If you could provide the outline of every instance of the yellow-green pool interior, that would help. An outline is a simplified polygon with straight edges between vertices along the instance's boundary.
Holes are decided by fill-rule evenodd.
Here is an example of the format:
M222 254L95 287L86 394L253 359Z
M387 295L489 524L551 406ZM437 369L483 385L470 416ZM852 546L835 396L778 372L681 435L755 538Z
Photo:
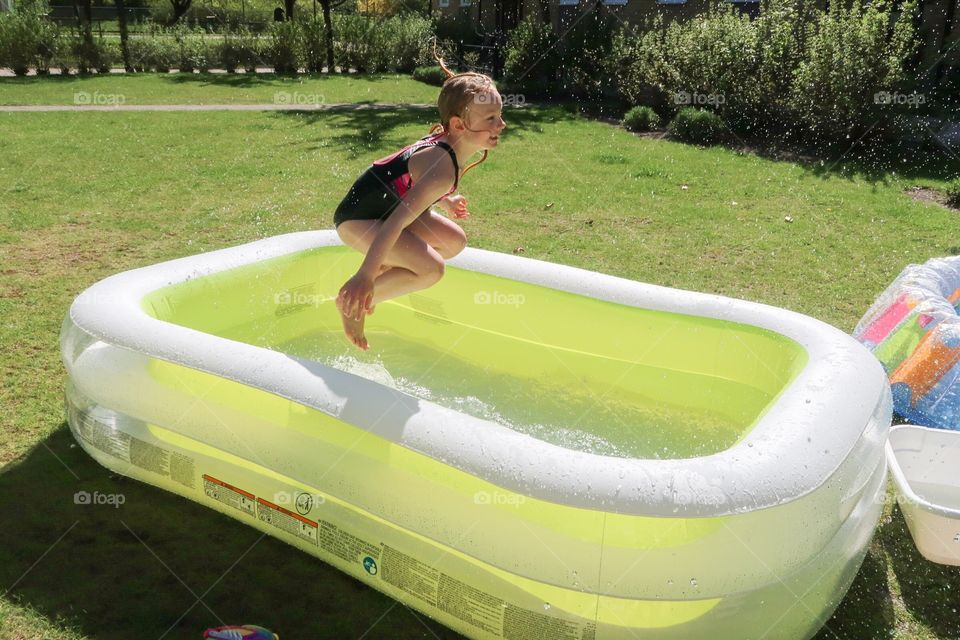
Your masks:
M363 353L346 341L334 299L342 284L355 273L363 256L348 247L336 246L308 250L239 267L161 288L142 298L142 308L155 318L211 334L315 361L403 390L420 398L495 422L570 449L631 458L685 458L711 454L727 449L743 438L807 363L806 349L787 337L752 325L628 306L450 266L441 281L429 289L381 303L365 321L370 350Z

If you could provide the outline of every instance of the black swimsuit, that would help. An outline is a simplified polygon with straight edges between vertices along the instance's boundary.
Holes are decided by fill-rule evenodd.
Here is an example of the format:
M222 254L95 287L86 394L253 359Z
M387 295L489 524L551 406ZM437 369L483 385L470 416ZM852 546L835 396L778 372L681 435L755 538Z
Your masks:
M436 138L445 134L441 133L423 138L390 155L375 161L359 176L337 208L334 215L335 226L346 220L384 220L390 215L413 184L408 168L408 160L414 153L423 149L438 146L447 150L453 162L456 176L454 186L444 197L456 191L459 178L459 168L455 153L450 145Z

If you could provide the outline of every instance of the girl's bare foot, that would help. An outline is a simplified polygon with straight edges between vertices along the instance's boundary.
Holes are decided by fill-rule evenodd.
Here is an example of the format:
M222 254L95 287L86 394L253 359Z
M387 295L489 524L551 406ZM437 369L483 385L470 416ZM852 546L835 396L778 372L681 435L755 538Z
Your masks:
M355 318L346 316L341 313L341 317L345 333L349 341L359 348L365 351L369 348L367 341L364 335L364 329L365 315L362 315L360 320L356 320Z

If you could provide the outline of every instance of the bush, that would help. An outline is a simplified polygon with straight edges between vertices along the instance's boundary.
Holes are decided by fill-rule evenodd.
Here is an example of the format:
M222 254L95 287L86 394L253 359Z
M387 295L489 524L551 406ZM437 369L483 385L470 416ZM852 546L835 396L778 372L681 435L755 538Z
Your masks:
M721 118L715 113L702 109L690 107L685 107L680 110L668 126L668 131L672 136L687 142L707 145L716 143L724 138L726 128Z
M11 67L17 75L25 75L31 66L35 66L39 73L47 72L59 49L60 33L59 28L45 17L43 8L32 6L25 6L14 11L0 12L0 67Z
M504 81L512 87L521 88L527 83L536 84L557 79L559 56L555 44L555 38L551 25L536 20L533 15L528 15L509 35L505 48L504 63Z
M620 19L597 7L594 11L581 15L559 43L559 66L563 90L590 99L598 99L615 96L615 79L611 74L611 58L613 53L614 35L621 23Z
M203 72L208 71L215 59L216 53L212 43L207 39L206 32L198 27L191 28L183 24L178 24L169 31L177 45L178 51L176 66L182 72L192 72L196 70Z
M842 133L854 133L879 120L874 94L892 90L904 81L904 70L915 48L912 20L916 0L904 2L900 18L894 21L890 10L880 1L861 9L860 1L831 3L830 13L820 11L813 0L764 0L759 17L751 21L728 5L715 7L689 21L674 21L667 26L659 16L642 29L626 28L614 35L607 76L614 78L620 94L633 104L653 104L676 110L686 106L709 106L734 128L761 136L784 132L833 141ZM882 115L892 115L892 108Z
M415 69L412 74L414 79L425 83L437 86L442 86L447 77L445 72L438 66L431 66L429 67L419 67Z
M650 107L646 106L636 106L629 110L625 115L623 121L625 128L630 131L648 131L658 126L660 121L658 114Z
M75 60L79 73L85 74L95 70L101 73L108 73L114 62L121 58L118 44L99 38L88 41L82 32L78 34L72 34L69 46L69 50Z
M946 190L947 200L947 204L952 207L960 209L960 177L949 183Z
M408 15L374 19L357 15L334 15L334 55L336 63L344 72L351 68L361 72L377 73L386 71L409 73L419 65L429 61L429 40L431 33L431 22L418 16Z
M275 74L296 74L301 64L302 52L304 48L302 42L302 32L297 22L293 21L274 22L270 29L270 35L268 47L265 52L267 61L274 67Z
M880 115L893 115L891 108L885 111L875 97L881 92L894 91L905 82L905 68L917 45L913 19L915 0L903 3L901 16L890 31L890 11L875 3L865 9L856 1L848 7L842 2L831 3L829 12L820 15L806 41L801 62L796 70L791 103L800 121L813 133L829 139L844 134L857 135Z
M326 29L322 17L308 19L300 23L302 30L303 62L308 73L321 73L326 63L327 46Z

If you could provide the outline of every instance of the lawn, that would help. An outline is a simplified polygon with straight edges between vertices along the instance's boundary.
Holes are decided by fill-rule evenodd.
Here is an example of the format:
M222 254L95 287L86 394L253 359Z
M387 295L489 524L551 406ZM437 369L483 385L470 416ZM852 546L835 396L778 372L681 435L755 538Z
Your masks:
M262 623L289 638L457 638L456 634L295 549L209 510L141 483L115 477L75 446L64 419L58 332L69 303L86 287L112 273L287 232L332 227L332 211L352 180L372 160L428 132L434 113L400 108L388 111L0 113L0 337L2 376L0 393L0 505L8 515L0 532L0 637L25 639L192 638L219 620ZM473 217L462 221L471 246L563 263L646 282L737 297L800 311L849 331L879 292L908 263L960 253L957 212L909 197L904 190L917 184L941 189L960 169L946 157L898 157L867 165L844 160L803 163L775 161L723 147L705 149L628 133L610 124L588 120L567 106L506 108L507 129L500 147L462 181ZM890 499L859 577L817 640L945 640L960 636L960 570L927 563L914 549L900 512ZM129 103L267 102L299 81L237 76L224 79L139 76L0 80L0 101L8 104L71 103L73 91L125 94ZM305 79L302 91L323 93L327 102L433 102L437 89L395 77ZM122 508L89 509L74 504L72 495L80 490L125 494Z
M436 87L409 80L409 76L392 74L281 77L270 74L239 74L175 73L164 74L112 74L104 75L4 78L0 84L0 105L149 104L273 104L277 93L287 93L287 104L342 103L435 103L437 94ZM79 99L77 93L86 93Z

